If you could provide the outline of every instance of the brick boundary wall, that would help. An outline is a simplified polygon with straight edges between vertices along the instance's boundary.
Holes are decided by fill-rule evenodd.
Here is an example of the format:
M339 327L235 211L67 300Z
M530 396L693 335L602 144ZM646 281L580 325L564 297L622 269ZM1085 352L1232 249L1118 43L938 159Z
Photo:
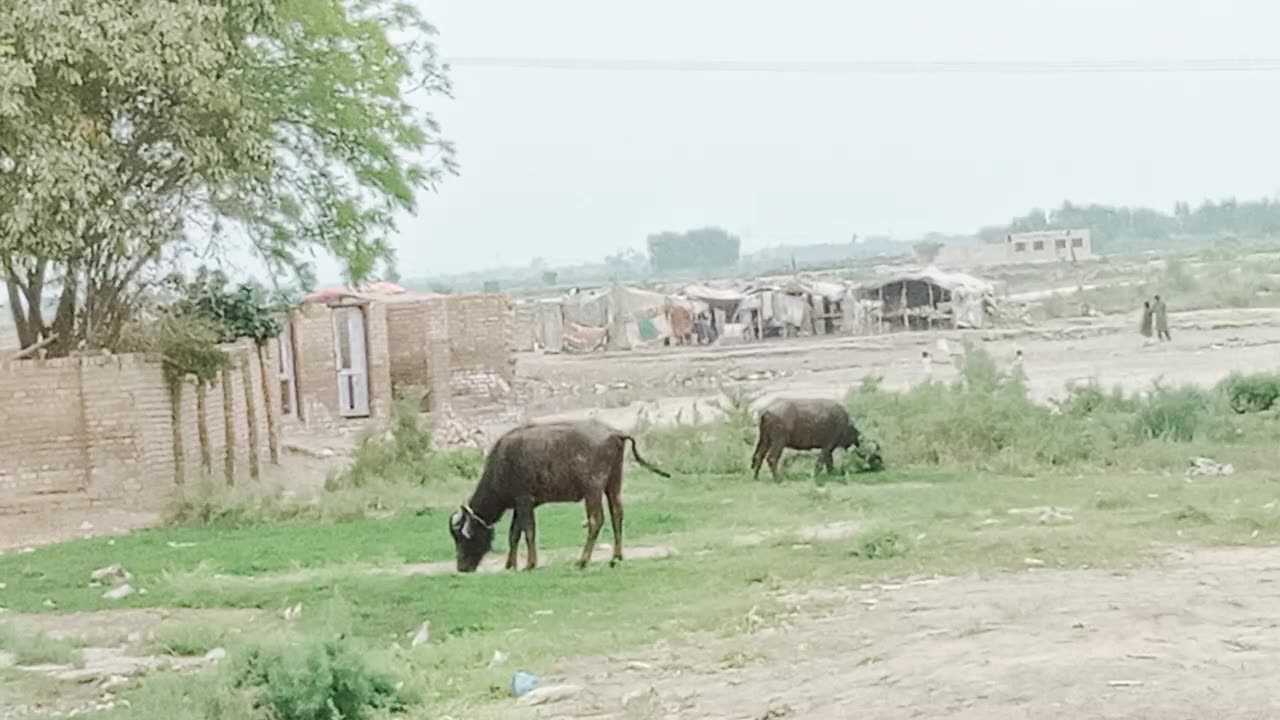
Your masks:
M233 365L219 380L201 390L194 382L184 382L176 391L166 383L161 364L139 355L103 356L0 362L0 514L115 507L131 510L160 510L173 501L179 488L207 477L222 482L248 482L258 477L264 465L278 461L280 400L274 373L274 343L259 347L247 343L227 347Z

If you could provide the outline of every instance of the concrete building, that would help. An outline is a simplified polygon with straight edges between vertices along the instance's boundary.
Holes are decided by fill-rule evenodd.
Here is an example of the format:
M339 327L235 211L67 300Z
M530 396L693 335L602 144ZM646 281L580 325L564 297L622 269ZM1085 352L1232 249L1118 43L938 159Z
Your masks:
M1086 229L1069 229L1065 230L1050 230L1009 234L1005 239L1006 255L1010 263L1065 261L1077 261L1093 258L1093 251L1090 231Z
M1085 229L1051 230L1009 234L996 241L946 245L941 248L934 262L940 267L959 268L978 268L1027 263L1052 262L1072 262L1090 259L1094 257L1090 230Z

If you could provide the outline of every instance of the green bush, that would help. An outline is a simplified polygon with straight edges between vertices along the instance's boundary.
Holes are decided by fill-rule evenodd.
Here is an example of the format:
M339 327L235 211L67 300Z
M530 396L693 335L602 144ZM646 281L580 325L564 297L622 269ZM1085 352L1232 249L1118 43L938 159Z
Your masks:
M363 650L349 640L326 640L274 645L254 648L240 656L232 667L230 685L246 695L259 715L272 720L362 720L379 716L383 713L404 711L411 700L402 696L394 677L371 666Z
M1210 428L1216 415L1221 416L1218 406L1219 399L1208 391L1189 385L1169 389L1158 384L1152 390L1142 395L1137 404L1135 420L1135 434L1141 439L1188 442L1212 433Z
M1233 373L1217 385L1217 391L1225 397L1232 410L1239 414L1265 412L1277 406L1277 401L1280 401L1280 375L1272 373L1257 373L1251 374Z

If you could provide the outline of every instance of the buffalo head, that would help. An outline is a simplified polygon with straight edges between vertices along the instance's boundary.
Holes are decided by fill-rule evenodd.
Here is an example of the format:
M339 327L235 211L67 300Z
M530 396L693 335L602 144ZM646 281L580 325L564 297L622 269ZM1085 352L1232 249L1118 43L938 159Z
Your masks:
M451 535L455 543L457 555L457 568L459 572L466 573L474 572L487 553L491 550L494 536L493 525L482 520L466 505L453 513L449 521Z
M845 430L840 445L842 449L847 450L851 447L858 447L861 443L861 437L860 433L854 425L850 423Z

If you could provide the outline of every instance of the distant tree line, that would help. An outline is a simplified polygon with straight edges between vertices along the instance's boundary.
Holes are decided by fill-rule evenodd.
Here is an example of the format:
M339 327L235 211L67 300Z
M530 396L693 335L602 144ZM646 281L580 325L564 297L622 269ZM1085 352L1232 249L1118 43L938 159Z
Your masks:
M1056 210L1035 209L1007 224L983 228L978 234L985 239L997 239L1009 233L1053 229L1088 228L1093 236L1095 248L1103 252L1131 249L1136 245L1158 247L1181 238L1209 238L1218 239L1280 236L1280 201L1266 198L1260 200L1240 202L1234 199L1207 201L1194 208L1184 202L1177 203L1171 213L1143 207L1112 206L1095 204L1081 205L1065 202Z

